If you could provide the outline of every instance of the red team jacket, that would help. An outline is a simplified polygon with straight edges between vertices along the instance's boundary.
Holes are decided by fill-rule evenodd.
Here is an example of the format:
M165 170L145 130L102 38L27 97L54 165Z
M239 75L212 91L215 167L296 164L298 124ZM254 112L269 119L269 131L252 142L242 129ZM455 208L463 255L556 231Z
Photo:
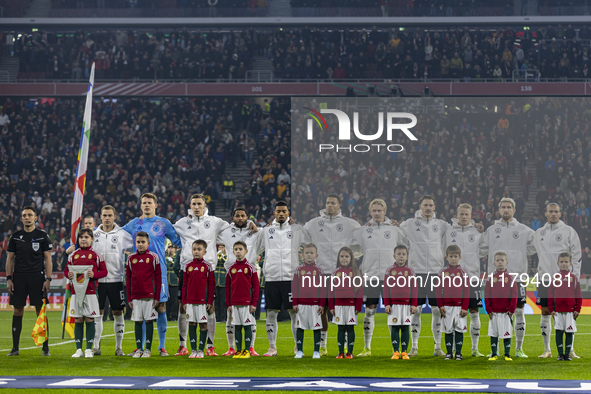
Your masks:
M554 286L554 281L553 279L548 291L548 305L550 312L556 311L557 312L580 312L582 305L582 296L580 283L576 276L569 271L560 271L561 277L561 285L557 287Z
M468 275L459 264L455 267L449 266L441 270L438 275L441 279L441 284L436 290L436 298L438 307L453 306L458 306L464 310L468 310L470 298L470 288L468 280ZM458 277L462 278L463 280L455 279L455 285L453 279Z
M152 299L160 300L160 295L162 284L162 279L160 263L157 255L149 250L142 254L137 252L129 256L126 267L126 286L128 301L148 298Z
M213 304L215 284L215 279L213 271L210 265L202 259L198 260L195 259L185 267L185 271L183 275L182 302L184 304Z
M89 265L93 267L93 278L90 278L85 294L96 294L98 287L98 279L105 278L108 274L105 262L102 256L90 247L86 248L87 249L80 248L75 251L69 256L67 264L63 274L67 277L69 273L69 265ZM74 288L72 285L72 294L76 294Z
M416 276L415 275L414 270L407 266L401 267L397 265L394 265L387 269L384 279L383 297L384 305L406 305L417 306L418 298L418 286L410 279ZM397 282L396 278L403 276L406 279L399 279ZM389 277L393 278L388 281Z
M314 262L310 264L305 263L297 267L296 271L294 274L292 284L292 303L294 306L301 305L321 305L321 302L325 297L326 292L323 281L324 275L322 270Z
M506 269L505 271L495 271L491 277L488 280L485 287L485 301L486 311L489 313L514 313L517 305L517 299L518 295L517 284L513 282L513 278Z
M332 276L343 277L348 275L351 279L351 286L347 281L343 284L341 280L341 286L333 289L330 283L328 283L329 289L329 308L330 310L334 309L335 305L342 306L354 306L357 311L361 311L363 300L363 287L359 288L356 294L353 284L353 280L354 274L351 268L340 267L332 273Z
M225 288L227 307L236 306L244 306L248 305L256 307L258 302L259 294L259 282L256 267L245 260L241 261L237 261L228 268L227 272Z

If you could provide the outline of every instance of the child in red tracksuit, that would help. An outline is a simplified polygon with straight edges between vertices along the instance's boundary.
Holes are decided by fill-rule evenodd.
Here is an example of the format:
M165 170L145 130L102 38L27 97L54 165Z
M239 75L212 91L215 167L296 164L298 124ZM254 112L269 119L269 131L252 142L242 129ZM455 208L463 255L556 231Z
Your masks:
M70 270L70 266L78 265L81 266L93 266L87 273L87 277L90 278L85 294L76 294L74 285L72 288L72 296L70 300L70 316L75 318L75 333L76 353L71 357L76 358L84 357L89 358L93 357L92 347L94 342L95 330L94 318L100 315L97 295L98 283L98 279L106 277L108 273L105 262L102 256L95 251L91 247L94 237L93 231L89 229L81 229L77 238L77 242L80 247L70 255L64 273L67 278L78 281L78 283L84 283L84 274L76 274ZM84 353L82 351L82 344L84 332L84 324L86 321L86 349ZM81 309L78 302L80 297L84 298Z
M357 314L361 311L363 299L363 282L360 271L357 267L352 250L348 247L344 247L339 250L337 260L337 268L332 274L329 299L329 309L333 316L333 323L338 325L338 338L339 353L336 358L341 359L345 358L349 359L353 358L353 350L355 338L355 332L354 328L358 323ZM345 331L347 334L347 354L344 353L345 341Z
M297 315L297 319L296 323L297 329L296 336L297 352L294 358L300 359L304 356L303 351L304 330L313 330L314 340L314 350L312 358L317 359L321 357L319 352L321 337L322 321L321 317L324 310L322 303L325 290L322 281L324 277L323 271L317 266L315 261L318 257L316 244L310 243L303 246L304 263L297 267L293 277L292 286L292 302L293 308Z
M214 274L211 266L202 259L206 252L207 244L204 240L199 239L193 242L192 247L192 253L194 260L187 264L183 275L182 292L182 303L186 310L187 321L189 322L189 336L192 351L188 358L203 358L205 345L207 340L207 322L208 314L212 309L214 297L215 281ZM199 324L200 330L199 351L197 351L197 324Z
M383 299L385 307L385 311L388 315L387 322L391 329L391 339L393 347L393 354L391 358L395 360L401 359L408 360L410 359L407 353L410 332L409 330L411 322L410 315L416 313L417 307L418 288L416 285L416 279L414 271L407 266L408 250L405 245L398 245L394 250L394 256L396 263L391 267L386 270L384 281Z
M560 278L552 281L549 288L548 295L548 307L554 318L556 334L556 343L559 355L557 361L571 361L570 353L572 348L574 334L577 330L576 325L576 319L580 313L582 305L582 296L580 283L576 276L569 269L572 263L569 253L565 252L559 254L558 264L560 271ZM563 335L566 335L565 342L563 349Z
M252 340L252 326L256 324L256 320L252 314L256 311L259 295L259 282L256 267L244 259L248 251L246 243L242 241L238 241L233 246L233 252L236 257L236 262L229 267L227 271L226 282L226 302L231 322L235 327L236 354L232 358L250 358L250 351ZM245 350L242 352L242 328L244 328L245 344Z
M157 255L147 250L150 244L148 233L141 231L136 234L136 252L132 254L128 257L126 268L126 287L129 304L133 311L131 320L135 321L135 336L137 347L133 357L138 358L142 357L144 358L151 357L151 347L153 339L153 324L158 315L155 309L159 302L162 283L160 263ZM145 349L143 349L142 337L143 335L143 323L145 320Z
M437 303L441 314L444 327L446 348L447 348L446 360L454 359L453 355L454 335L456 351L455 360L463 360L461 352L463 341L463 335L467 330L467 318L470 296L470 290L468 274L463 270L459 264L461 257L461 250L459 246L455 245L450 245L446 250L446 255L449 265L440 271L439 275L441 282L436 292Z
M494 263L496 270L489 278L486 284L485 291L485 306L490 319L488 333L491 338L491 356L488 361L495 361L499 359L498 339L503 337L505 346L504 357L505 361L513 361L510 357L512 330L513 330L511 318L515 312L518 294L517 285L506 268L508 264L507 257L504 252L497 252L494 256Z

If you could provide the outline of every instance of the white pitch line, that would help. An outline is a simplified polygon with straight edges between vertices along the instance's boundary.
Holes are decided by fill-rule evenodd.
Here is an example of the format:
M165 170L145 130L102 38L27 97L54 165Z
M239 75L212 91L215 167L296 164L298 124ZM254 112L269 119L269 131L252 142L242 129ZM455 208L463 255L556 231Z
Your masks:
M72 340L68 340L70 341L66 341L57 343L50 343L49 346L58 346L66 344L74 343L76 341ZM18 349L21 350L26 350L37 349L40 347L35 346L34 347L20 348ZM116 335L114 334L107 334L109 335L105 335L101 336L101 338L112 337ZM2 349L0 352L5 352L10 351L13 349ZM131 331L127 332L124 332L124 335L127 334L135 333L135 331ZM168 328L175 328L179 326L177 326L168 326ZM10 339L12 338L11 336Z

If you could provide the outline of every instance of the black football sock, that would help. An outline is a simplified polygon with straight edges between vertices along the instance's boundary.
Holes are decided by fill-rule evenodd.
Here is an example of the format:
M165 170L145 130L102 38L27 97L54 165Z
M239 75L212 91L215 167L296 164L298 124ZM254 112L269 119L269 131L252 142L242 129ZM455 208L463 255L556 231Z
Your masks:
M314 352L319 352L321 340L321 330L319 329L313 331L314 339Z
M95 333L96 332L94 318L91 322L86 322L86 340L87 344L86 345L86 349L91 349L93 348Z
M572 349L574 336L574 333L565 333L565 355L568 356L569 356Z
M456 354L460 354L461 356L461 352L463 344L463 333L459 332L456 331L455 334L456 352Z
M189 335L190 345L192 351L196 351L197 349L197 333L196 335L197 326L190 323L188 331Z
M453 352L453 345L454 335L452 332L451 334L445 333L445 342L447 353L448 354L452 354Z
M350 325L352 326L346 326L347 328L347 337L348 341L347 352L352 354L355 340L355 326Z
M207 338L208 330L206 329L204 330L200 330L199 349L199 350L204 351L207 342ZM196 337L196 334L195 335Z
M562 330L556 330L555 340L559 356L564 354L564 347L563 343L564 339L564 331Z
M401 336L401 348L402 352L406 352L407 351L410 338L410 326L406 325L401 326L401 328L402 333Z
M235 338L236 348L236 352L241 352L242 350L242 325L235 325Z
M511 338L505 338L504 341L505 352L505 356L510 357L511 343Z
M304 330L300 328L297 328L296 336L297 350L299 351L303 351L303 350Z
M13 315L12 324L12 329L13 349L14 349L18 350L19 348L20 337L22 329L22 322L23 316L17 316Z
M154 328L154 322L146 322L146 346L145 346L147 350L151 350L152 342L153 342Z
M135 329L136 349L139 351L143 350L142 342L143 334L143 322L135 322Z
M80 323L76 322L75 325L74 331L75 335L75 340L76 348L78 349L82 349L82 343L84 336L84 322L80 322Z
M399 327L397 326L391 326L391 341L394 353L399 351L400 342L400 338Z
M247 325L242 327L244 327L244 344L245 350L250 350L250 349L252 342L252 325Z
M498 337L490 337L491 347L491 356L497 356L499 355L498 350Z
M345 335L346 327L342 325L339 325L338 328L338 332L337 337L339 349L339 353L344 353L345 341Z

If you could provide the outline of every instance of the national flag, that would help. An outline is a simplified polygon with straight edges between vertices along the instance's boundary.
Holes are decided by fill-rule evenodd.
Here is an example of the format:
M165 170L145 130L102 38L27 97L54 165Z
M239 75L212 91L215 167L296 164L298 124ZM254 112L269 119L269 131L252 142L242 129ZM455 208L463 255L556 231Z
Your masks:
M35 342L36 346L42 345L47 339L47 325L46 306L45 299L42 306L40 311L34 327L32 333L32 337Z
M92 97L94 81L94 73L95 65L93 62L91 70L83 121L77 165L74 194L72 209L71 234L71 240L72 244L76 244L78 231L81 221L81 217L83 209L83 201L85 190L85 186L89 148L89 141L91 128L92 108Z
M74 339L74 335L75 319L69 315L71 296L71 285L69 282L66 287L66 290L64 298L64 305L62 313L62 317L61 321L63 329L62 335L62 339L64 339L64 331L68 333L72 339Z

